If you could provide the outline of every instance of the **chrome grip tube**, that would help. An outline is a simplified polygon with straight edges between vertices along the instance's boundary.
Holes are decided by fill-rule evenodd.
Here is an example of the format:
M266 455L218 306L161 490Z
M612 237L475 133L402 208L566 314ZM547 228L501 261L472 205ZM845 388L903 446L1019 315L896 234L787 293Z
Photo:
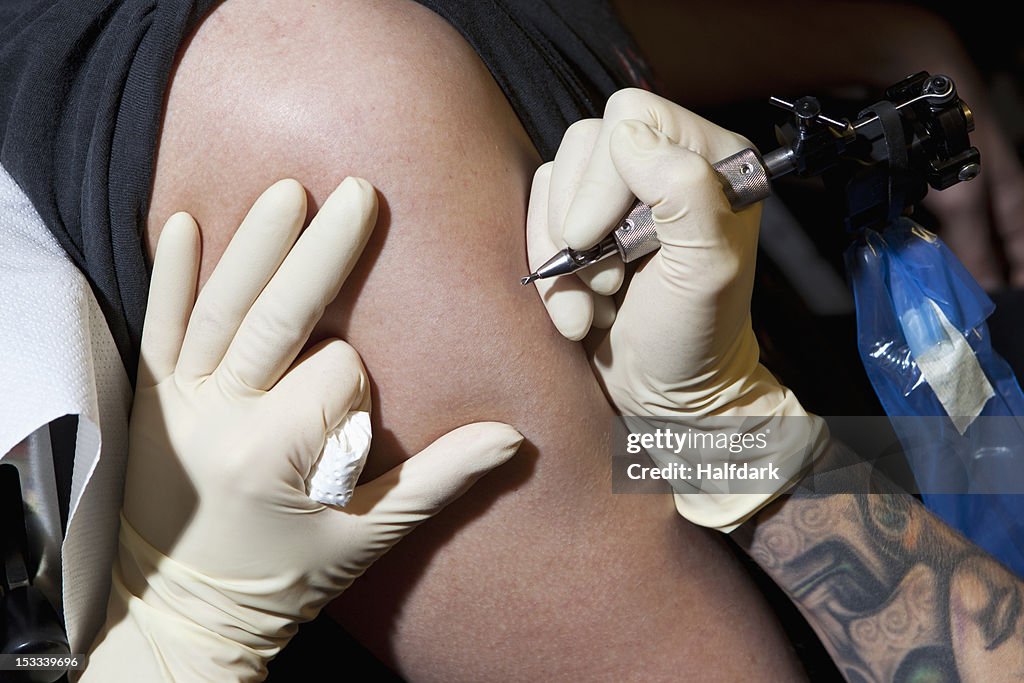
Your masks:
M719 176L726 196L735 211L767 198L770 194L769 176L764 164L755 150L747 148L714 164L713 168ZM660 248L651 208L638 200L612 234L623 262L632 262Z

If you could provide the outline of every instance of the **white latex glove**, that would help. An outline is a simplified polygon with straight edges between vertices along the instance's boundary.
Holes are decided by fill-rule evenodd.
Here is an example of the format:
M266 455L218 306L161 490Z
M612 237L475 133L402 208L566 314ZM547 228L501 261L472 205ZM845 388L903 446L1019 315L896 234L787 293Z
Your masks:
M740 424L740 420L709 422L707 416L754 416L766 418L743 427L750 432L776 427L767 449L747 452L732 461L760 465L771 463L780 468L779 490L740 494L726 493L676 495L677 509L694 523L730 531L786 488L816 454L823 435L820 420L808 417L796 398L759 363L759 349L749 318L761 204L733 213L711 164L752 145L747 141L652 93L631 89L613 94L607 105L604 119L579 122L569 129L554 162L541 167L535 176L528 220L528 253L533 268L565 245L585 250L609 234L637 197L652 207L662 247L635 272L617 314L607 299L590 298L581 280L564 276L553 284L538 280L538 288L556 327L571 339L585 336L591 323L615 321L595 352L594 369L617 409L624 415L681 418L694 429L725 430ZM603 293L612 292L615 284L611 269L590 278L590 284ZM772 418L794 417L783 426Z
M289 641L299 623L310 619L406 533L454 499L483 474L511 457L523 438L512 427L498 423L478 423L455 430L389 473L359 487L345 509L327 507L306 497L305 481L330 432L351 409L370 409L368 381L356 352L340 339L324 341L296 360L296 355L356 261L377 219L375 190L362 179L348 178L326 201L308 228L298 236L306 214L305 190L295 181L280 181L258 198L193 307L199 260L198 230L188 214L172 216L161 236L154 267L130 429L130 451L119 547L106 625L95 644L85 681L234 681L263 679L267 662Z

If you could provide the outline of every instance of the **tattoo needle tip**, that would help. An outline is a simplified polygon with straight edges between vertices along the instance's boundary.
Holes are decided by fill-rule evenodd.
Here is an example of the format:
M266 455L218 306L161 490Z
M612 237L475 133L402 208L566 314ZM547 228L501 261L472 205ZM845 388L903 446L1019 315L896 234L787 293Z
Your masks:
M538 279L539 279L539 275L537 273L533 273L527 276L520 279L521 285L527 285L533 282Z

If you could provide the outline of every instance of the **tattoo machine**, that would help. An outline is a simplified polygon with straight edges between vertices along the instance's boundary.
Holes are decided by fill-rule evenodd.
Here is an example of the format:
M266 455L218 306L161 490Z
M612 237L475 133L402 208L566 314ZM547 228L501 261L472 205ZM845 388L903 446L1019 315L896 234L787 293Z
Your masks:
M771 104L791 112L792 118L780 131L782 146L762 156L755 150L748 148L713 164L733 209L740 209L764 199L771 193L770 180L792 173L803 178L822 176L828 188L839 189L846 198L846 223L851 232L886 225L924 197L929 186L939 190L976 177L980 170L980 153L970 145L968 133L974 129L973 115L965 102L959 98L952 78L920 72L886 89L884 99L862 111L853 122L825 116L817 99L808 95L791 102L772 96ZM660 248L651 208L638 200L610 235L588 250L564 249L520 282L525 285L537 280L572 273L617 254L627 264Z

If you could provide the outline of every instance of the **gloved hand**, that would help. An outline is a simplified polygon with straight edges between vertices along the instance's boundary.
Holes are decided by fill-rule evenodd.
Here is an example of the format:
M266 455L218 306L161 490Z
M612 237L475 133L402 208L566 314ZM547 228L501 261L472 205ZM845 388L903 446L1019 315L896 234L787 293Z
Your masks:
M118 554L106 623L93 651L85 680L250 681L264 678L266 662L286 644L300 622L309 620L405 534L463 492L480 476L510 458L523 438L512 427L498 423L478 423L455 430L389 473L359 487L345 509L328 507L308 499L304 485L329 433L351 409L370 409L369 383L355 350L339 339L323 341L296 360L296 355L358 258L377 217L375 190L363 180L348 177L326 201L308 228L298 236L306 214L305 190L295 181L279 181L257 200L193 306L199 259L198 228L187 213L170 218L161 236L154 267L130 429L130 451Z
M568 130L554 162L541 167L535 176L528 218L528 251L532 268L566 245L578 249L590 248L609 233L637 198L651 206L662 247L638 269L617 312L606 295L618 288L622 261L581 279L563 276L553 284L538 280L538 289L557 328L570 338L582 338L593 324L612 324L593 356L594 368L613 404L623 415L682 418L682 424L697 429L740 430L741 420L709 422L706 417L765 417L741 427L749 432L775 429L765 449L749 449L733 462L780 467L778 489L770 490L760 483L755 493L704 493L675 496L679 512L695 523L730 531L788 486L817 452L824 436L819 419L809 418L793 394L759 364L759 347L752 329L749 311L761 208L759 203L734 213L711 164L750 146L749 142L652 93L630 89L612 95L602 120L581 121ZM778 417L795 418L779 425Z

